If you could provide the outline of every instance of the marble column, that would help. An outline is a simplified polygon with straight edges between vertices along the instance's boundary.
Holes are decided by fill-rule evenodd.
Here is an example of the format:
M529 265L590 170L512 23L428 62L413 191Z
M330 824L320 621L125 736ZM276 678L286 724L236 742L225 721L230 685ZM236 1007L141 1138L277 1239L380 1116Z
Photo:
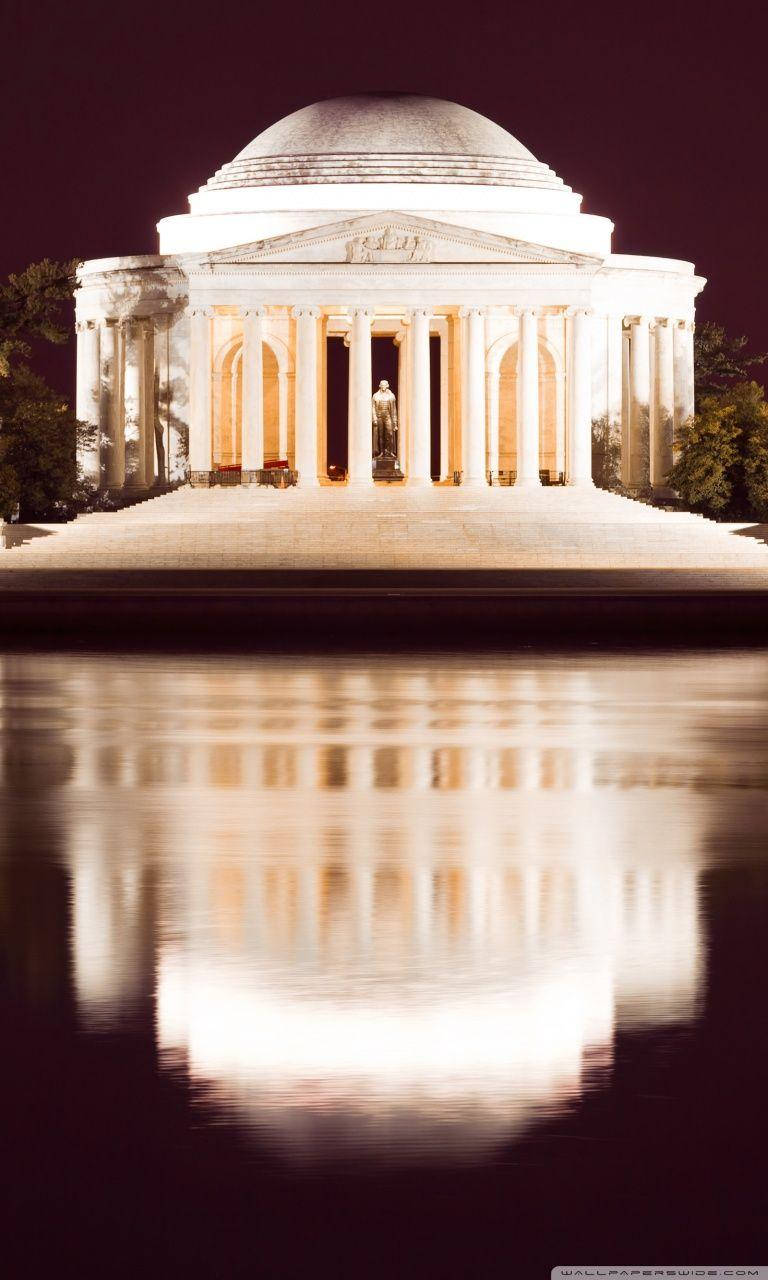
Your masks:
M143 318L132 317L124 321L123 329L125 346L124 363L123 418L125 449L125 488L140 490L146 488L146 407L145 392L146 360L145 355L146 323Z
M694 324L690 321L680 321L675 324L673 332L674 394L674 430L676 435L694 414Z
M159 392L165 420L165 434L167 453L167 477L170 482L177 483L189 478L189 320L185 310L180 310L166 316L167 324L165 335L165 359L160 381Z
M254 307L243 309L242 407L241 479L243 483L257 482L257 474L264 466L264 410L263 387L263 319L266 308Z
M592 486L592 404L591 381L591 318L589 310L577 309L572 317L571 340L572 344L571 359L570 425L568 435L568 484L576 486Z
M190 402L189 458L191 485L207 485L210 481L212 465L212 452L211 325L213 314L211 308L194 307L189 310L190 324L189 396Z
M299 475L299 483L302 488L318 487L317 437L318 429L318 345L317 322L320 312L316 307L294 307L293 315L296 320L296 380L295 467Z
M144 323L144 363L143 386L144 416L145 481L148 486L154 485L158 477L156 441L155 436L156 406L155 375L155 321L150 317Z
M467 319L466 332L467 336L464 372L466 391L466 416L463 435L463 467L462 484L475 487L486 484L485 411L485 360L484 317L481 309L472 307L461 310L461 315Z
M100 410L100 330L97 322L92 320L77 323L77 354L76 415L79 420L91 425L93 438L77 451L85 479L95 488L101 487Z
M349 380L348 451L348 472L350 485L367 487L373 485L372 466L372 393L371 325L373 309L355 308L352 314L352 325L350 339Z
M411 330L410 441L408 479L408 484L423 486L431 484L431 426L430 375L430 310L416 307L411 313Z
M630 487L644 489L650 484L650 332L648 317L633 317L630 322L630 436L629 481Z
M520 314L520 335L518 347L518 425L516 486L529 488L540 486L539 463L539 378L538 355L538 313L532 309L524 309Z
M651 480L654 488L662 492L670 492L666 477L672 466L673 460L674 413L674 371L672 322L667 319L659 319L656 324L655 330L656 352L656 388L657 394Z
M105 455L104 464L106 485L109 490L121 488L124 480L124 440L121 427L120 384L120 336L117 319L104 320L100 336L100 419L103 448Z

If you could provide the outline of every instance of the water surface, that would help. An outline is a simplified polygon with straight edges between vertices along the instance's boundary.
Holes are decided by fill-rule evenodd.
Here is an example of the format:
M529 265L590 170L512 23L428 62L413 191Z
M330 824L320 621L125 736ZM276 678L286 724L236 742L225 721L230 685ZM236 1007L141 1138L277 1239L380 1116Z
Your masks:
M548 1275L551 1265L577 1261L764 1262L766 891L765 831L768 767L768 656L759 652L540 655L532 651L501 656L222 657L0 654L0 909L6 1208L20 1275L47 1274L66 1257L85 1275L298 1276L319 1268L340 1275Z

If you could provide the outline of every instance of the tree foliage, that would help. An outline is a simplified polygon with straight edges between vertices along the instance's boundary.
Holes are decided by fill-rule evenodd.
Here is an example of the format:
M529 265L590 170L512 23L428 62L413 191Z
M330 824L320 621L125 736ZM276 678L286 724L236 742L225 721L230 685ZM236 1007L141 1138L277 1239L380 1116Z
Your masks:
M30 369L28 362L36 339L59 344L68 340L71 328L69 309L75 284L76 261L60 263L45 259L0 283L0 519L9 517L18 509L22 520L69 515L86 494L76 463L77 440L84 442L96 429L78 422L64 398Z
M14 358L26 359L31 354L30 342L36 338L59 344L66 342L69 336L68 317L65 312L65 305L71 301L75 284L77 260L61 263L45 259L27 267L22 273L10 275L6 282L0 284L0 376L7 376Z
M706 394L723 390L736 383L748 381L752 368L765 362L768 357L768 353L750 354L746 351L748 340L746 336L730 337L724 327L711 322L697 324L694 335L694 385L697 398Z
M78 421L65 399L23 364L12 366L8 375L0 380L0 516L8 520L18 505L20 518L24 521L70 515L88 495L79 472L76 457L77 444L89 444L98 428Z
M761 519L768 516L768 410L763 389L759 384L750 381L704 395L694 416L682 429L676 442L680 454L668 477L669 482L687 505L706 514Z
M612 420L606 415L592 421L592 474L595 485L600 488L622 493L624 489L621 478L621 457L622 447L620 423Z

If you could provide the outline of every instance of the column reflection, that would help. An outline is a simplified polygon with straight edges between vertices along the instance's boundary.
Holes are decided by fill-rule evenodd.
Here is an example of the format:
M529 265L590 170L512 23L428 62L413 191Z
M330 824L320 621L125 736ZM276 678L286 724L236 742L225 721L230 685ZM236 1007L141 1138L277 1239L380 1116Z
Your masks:
M75 983L86 1022L111 1005L114 1017L146 972L144 939L149 917L142 876L152 864L157 882L152 918L157 1045L161 1064L201 1085L200 1108L231 1115L296 1158L321 1158L354 1148L385 1155L479 1156L542 1117L574 1104L610 1065L616 1026L684 1022L696 1015L703 966L697 883L710 803L701 793L693 804L688 779L706 764L690 755L697 711L659 696L660 686L679 687L680 670L657 670L642 725L623 703L623 673L592 664L527 667L512 663L350 662L346 665L233 660L181 671L181 693L169 691L161 661L143 663L140 702L115 663L100 670L101 719L92 724L93 703L68 733L76 758L68 786L79 802L68 831Z

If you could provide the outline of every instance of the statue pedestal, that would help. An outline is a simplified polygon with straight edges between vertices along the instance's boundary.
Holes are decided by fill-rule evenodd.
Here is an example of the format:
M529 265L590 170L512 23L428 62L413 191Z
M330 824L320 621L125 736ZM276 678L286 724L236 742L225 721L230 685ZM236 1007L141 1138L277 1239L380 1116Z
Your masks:
M373 459L373 476L374 480L391 482L404 480L404 475L400 469L399 462L397 458L393 456L384 456Z

